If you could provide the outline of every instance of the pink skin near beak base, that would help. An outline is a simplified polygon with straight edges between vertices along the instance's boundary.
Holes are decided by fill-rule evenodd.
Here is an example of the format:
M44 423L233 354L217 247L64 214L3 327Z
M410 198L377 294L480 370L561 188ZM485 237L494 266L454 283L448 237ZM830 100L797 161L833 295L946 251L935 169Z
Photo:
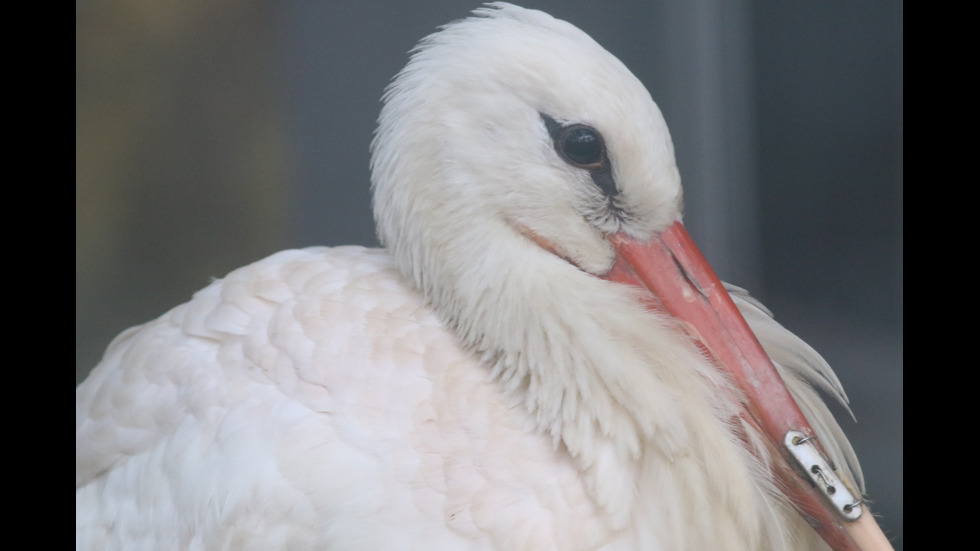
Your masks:
M607 280L633 285L651 292L647 307L666 312L682 321L690 334L716 361L738 387L745 398L743 419L767 436L773 471L782 487L799 511L834 550L893 549L863 503L860 519L853 521L845 520L811 484L792 466L797 464L788 450L781 444L787 432L793 429L811 437L814 432L786 387L767 354L737 309L726 289L705 260L682 224L678 220L648 243L642 243L620 234L610 236L609 240L617 252L617 260L611 271L602 277Z

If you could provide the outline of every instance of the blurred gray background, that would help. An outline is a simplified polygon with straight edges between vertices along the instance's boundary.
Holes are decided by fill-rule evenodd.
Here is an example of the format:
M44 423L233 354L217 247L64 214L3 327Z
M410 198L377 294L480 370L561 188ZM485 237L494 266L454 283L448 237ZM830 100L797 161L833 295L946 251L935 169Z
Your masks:
M80 0L76 2L76 384L84 378L112 337L124 328L154 318L229 270L286 247L349 244L375 245L368 184L368 148L384 85L403 66L414 43L440 25L466 15L476 2L306 2L302 1L146 2L131 0ZM903 10L902 1L553 1L524 2L578 25L619 58L648 86L670 125L685 186L687 225L722 278L749 289L773 310L778 320L816 347L835 368L849 393L857 423L843 422L863 462L874 509L898 550L903 547Z

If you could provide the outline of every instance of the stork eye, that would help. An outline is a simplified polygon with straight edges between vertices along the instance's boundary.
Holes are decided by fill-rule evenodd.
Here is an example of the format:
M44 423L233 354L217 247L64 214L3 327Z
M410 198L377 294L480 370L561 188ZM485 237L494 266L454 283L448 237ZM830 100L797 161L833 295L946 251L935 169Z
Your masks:
M575 124L563 125L544 113L540 113L548 133L552 139L555 150L564 161L575 167L588 170L594 183L607 197L612 198L619 194L612 172L612 167L601 134L593 127L583 124Z
M563 128L555 138L555 144L560 154L567 162L581 168L594 169L601 165L604 159L604 143L599 133L591 127L585 125L577 124Z

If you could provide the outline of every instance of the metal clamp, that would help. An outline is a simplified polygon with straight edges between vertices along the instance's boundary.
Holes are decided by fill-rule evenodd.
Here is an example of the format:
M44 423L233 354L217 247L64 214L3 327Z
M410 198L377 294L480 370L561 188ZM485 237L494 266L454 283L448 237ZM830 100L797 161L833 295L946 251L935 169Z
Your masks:
M855 497L852 493L842 482L823 456L810 440L814 438L797 431L788 431L784 438L784 444L797 461L816 487L820 489L843 517L848 520L856 520L861 516L862 510L861 506L862 500Z

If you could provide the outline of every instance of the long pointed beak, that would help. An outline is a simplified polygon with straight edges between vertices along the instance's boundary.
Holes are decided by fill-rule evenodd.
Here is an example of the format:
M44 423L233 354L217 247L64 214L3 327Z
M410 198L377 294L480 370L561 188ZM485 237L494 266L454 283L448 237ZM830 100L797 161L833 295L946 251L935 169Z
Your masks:
M745 399L743 419L767 437L773 472L796 508L834 550L864 550L892 548L858 494L845 486L836 475L810 426L770 359L738 310L726 289L705 260L682 224L678 221L648 243L641 243L618 233L609 239L618 253L617 262L605 279L637 286L650 292L649 307L666 312L682 321L692 337L704 347L740 389Z

